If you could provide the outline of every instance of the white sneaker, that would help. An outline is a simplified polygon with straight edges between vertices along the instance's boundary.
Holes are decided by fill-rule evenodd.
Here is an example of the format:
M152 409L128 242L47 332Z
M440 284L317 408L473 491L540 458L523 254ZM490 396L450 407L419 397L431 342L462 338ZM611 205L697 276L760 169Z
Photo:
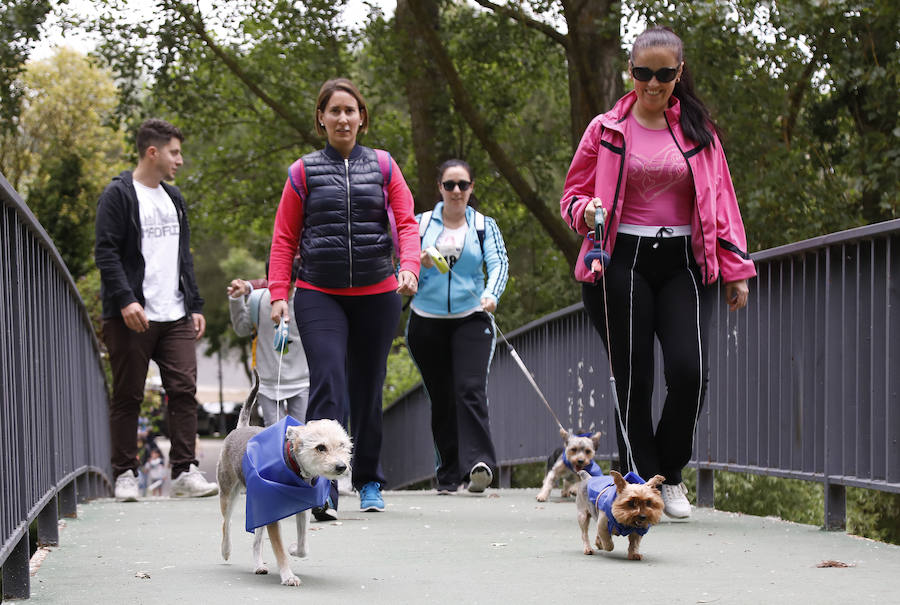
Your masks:
M134 502L138 501L139 489L137 478L133 470L122 472L116 479L114 494L116 500L120 502Z
M472 493L482 493L492 482L492 472L488 466L483 462L478 462L473 467L469 475L469 480L468 491Z
M171 493L172 497L203 497L218 495L218 486L214 483L207 482L195 464L191 464L188 471L184 472L171 482Z
M661 493L664 503L664 513L669 517L682 519L691 517L691 506L686 496L687 489L683 482L677 485L661 484Z

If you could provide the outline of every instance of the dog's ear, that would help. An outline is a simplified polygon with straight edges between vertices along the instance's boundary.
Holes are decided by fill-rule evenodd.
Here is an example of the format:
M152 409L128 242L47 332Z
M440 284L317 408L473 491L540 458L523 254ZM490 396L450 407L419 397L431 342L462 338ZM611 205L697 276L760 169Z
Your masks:
M300 441L302 442L302 426L291 425L286 428L286 438L293 442Z
M617 471L611 470L609 475L613 478L617 491L619 492L623 491L626 485L626 482L621 474Z
M658 489L661 484L665 481L665 477L661 475L657 474L648 481L646 483L647 487L656 488Z
M569 437L569 431L568 431L562 427L560 427L559 432L564 441L567 441Z
M599 442L602 434L599 430L593 434L590 437L594 447L595 451L599 449Z

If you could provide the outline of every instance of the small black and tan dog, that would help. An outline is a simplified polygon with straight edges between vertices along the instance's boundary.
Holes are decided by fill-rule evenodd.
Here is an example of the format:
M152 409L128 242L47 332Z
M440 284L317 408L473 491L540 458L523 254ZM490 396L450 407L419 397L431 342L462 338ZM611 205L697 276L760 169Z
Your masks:
M594 476L603 473L593 460L599 444L601 432L576 434L560 427L560 434L564 442L564 448L556 451L548 459L548 470L541 489L535 499L540 502L546 502L554 486L558 481L562 482L562 497L576 496L575 488L579 479L577 473L583 470Z
M659 489L665 478L661 475L656 475L646 482L634 473L629 473L624 477L616 471L610 471L610 475L592 476L582 470L579 474L581 481L577 487L576 502L578 523L581 533L584 554L593 555L593 549L587 537L591 518L595 518L597 522L596 547L608 552L614 550L612 535L628 536L629 542L627 556L628 560L642 560L639 550L641 540L651 526L658 523L662 514L664 505Z

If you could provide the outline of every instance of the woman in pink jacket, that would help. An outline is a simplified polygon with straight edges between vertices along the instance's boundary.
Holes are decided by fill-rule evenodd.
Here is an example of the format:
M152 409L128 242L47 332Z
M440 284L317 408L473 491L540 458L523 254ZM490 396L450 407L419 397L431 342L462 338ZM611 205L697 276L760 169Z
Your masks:
M582 283L584 304L611 358L618 396L617 435L622 472L633 470L643 477L666 476L662 491L667 516L686 519L692 511L680 473L691 457L693 438L708 379L708 324L717 281L723 279L728 307L734 311L747 305L748 279L757 274L747 252L745 234L718 129L694 92L680 38L668 28L652 27L638 36L630 53L629 70L634 80L634 90L622 97L610 111L596 117L587 128L570 165L560 212L570 228L585 237L574 273ZM654 429L651 413L654 335L659 339L663 353L667 395L659 422ZM594 248L595 220L601 218L600 246L610 259L606 267L584 264L585 254Z

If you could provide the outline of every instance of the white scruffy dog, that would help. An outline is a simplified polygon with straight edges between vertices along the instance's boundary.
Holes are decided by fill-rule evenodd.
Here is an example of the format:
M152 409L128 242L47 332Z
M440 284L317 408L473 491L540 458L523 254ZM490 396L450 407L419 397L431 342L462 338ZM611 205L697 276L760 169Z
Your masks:
M331 481L349 473L352 448L351 440L341 425L334 420L314 420L304 425L287 427L286 432L290 453L300 471L300 477L307 482L315 476ZM222 536L222 555L226 561L230 556L230 520L235 501L245 483L242 462L250 439L264 429L249 425L250 411L255 401L259 383L257 377L255 386L242 408L237 426L226 438L217 464L217 479L219 486L220 504L223 517ZM289 559L281 540L278 521L265 525L276 558L282 585L298 586L303 582L290 570ZM291 553L301 558L307 555L306 540L309 511L305 510L296 515L297 544L291 546ZM268 570L262 559L262 526L255 530L253 549L256 574L267 574Z

